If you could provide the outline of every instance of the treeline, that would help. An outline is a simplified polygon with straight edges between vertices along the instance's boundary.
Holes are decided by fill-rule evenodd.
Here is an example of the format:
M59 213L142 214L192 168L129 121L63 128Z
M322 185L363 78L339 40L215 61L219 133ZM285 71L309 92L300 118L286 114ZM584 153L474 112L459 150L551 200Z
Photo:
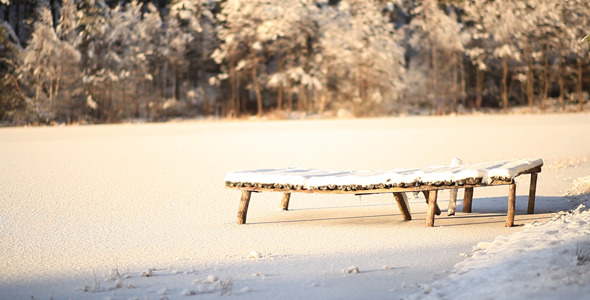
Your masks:
M287 117L293 112L304 114L342 114L364 116L425 112L437 114L525 105L537 110L573 107L583 111L590 87L588 46L580 43L590 27L590 8L584 0L501 0L393 1L371 0L151 0L136 1L66 0L0 0L0 122L5 125L16 124L66 122L117 122L131 119L158 120L180 117L237 117L249 115Z

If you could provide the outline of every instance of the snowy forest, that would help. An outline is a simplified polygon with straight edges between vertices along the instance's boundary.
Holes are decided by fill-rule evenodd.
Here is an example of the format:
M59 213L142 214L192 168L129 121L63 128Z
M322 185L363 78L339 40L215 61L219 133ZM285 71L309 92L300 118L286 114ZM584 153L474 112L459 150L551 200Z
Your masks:
M582 110L589 97L590 77L589 46L580 42L590 29L590 7L586 0L396 0L117 0L0 0L0 125L71 123L103 123L136 120L157 121L175 118L238 118L246 116L288 118L294 114L312 116L375 116L405 114L445 114L489 110L507 111L512 106L526 107L532 111Z

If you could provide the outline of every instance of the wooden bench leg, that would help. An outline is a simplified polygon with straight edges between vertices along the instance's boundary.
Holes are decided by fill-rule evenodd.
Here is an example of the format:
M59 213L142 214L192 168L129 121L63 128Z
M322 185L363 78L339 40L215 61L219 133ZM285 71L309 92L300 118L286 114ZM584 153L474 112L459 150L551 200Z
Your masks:
M252 192L250 191L243 190L242 193L237 218L237 224L246 224L247 212L251 195Z
M288 211L290 198L291 194L292 193L284 193L282 199L281 206L283 211Z
M429 194L428 201L428 207L426 217L426 223L427 227L433 227L434 225L435 212L437 205L437 190L433 190L428 193Z
M510 227L514 226L515 209L516 193L516 183L510 184L508 199L508 207L506 223L506 227Z
M528 208L527 213L529 214L533 214L534 212L535 201L536 193L537 177L538 173L531 173L530 183L530 187L528 204Z
M449 202L448 209L448 216L454 216L456 211L456 204L458 189L451 189L450 192Z
M398 205L400 211L404 219L404 220L408 221L412 219L411 216L410 207L407 198L406 194L401 192L394 192L393 194L396 201Z
M463 212L466 213L471 213L472 211L472 206L473 192L474 188L472 187L466 187L464 193L463 208Z
M441 214L441 211L437 203L435 203L435 215L437 215L437 216ZM424 194L426 201L427 205L428 204L429 194L430 194L429 192L431 191L422 191L423 195Z

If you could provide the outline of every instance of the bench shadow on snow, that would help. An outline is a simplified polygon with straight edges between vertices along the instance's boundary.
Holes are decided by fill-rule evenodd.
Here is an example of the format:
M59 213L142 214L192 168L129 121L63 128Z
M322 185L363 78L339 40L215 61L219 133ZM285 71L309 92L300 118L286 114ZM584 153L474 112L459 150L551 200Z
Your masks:
M252 225L263 224L298 223L324 221L341 221L337 224L361 224L365 225L394 224L401 224L409 222L403 220L396 205L392 204L370 204L342 206L298 208L276 214L265 219L273 219L268 221L259 221L253 220L248 223ZM457 200L456 214L452 216L447 216L447 209L448 201L444 200L439 202L442 212L440 216L436 216L435 224L447 226L458 226L482 224L504 224L507 211L507 197L488 197L484 198L473 198L472 213L463 213L462 199ZM551 214L572 209L572 204L566 197L548 197L540 196L536 197L534 214L527 214L528 196L517 196L516 203L516 216L517 226L536 221L542 221L548 218L547 214ZM342 216L342 211L335 212L333 217L319 217L313 212L322 211L327 214L331 210L345 209L349 210L357 208L362 209L372 208L371 214ZM412 222L422 222L426 219L425 204L424 208L419 210L412 210ZM417 204L410 204L414 208ZM296 216L290 214L296 212Z

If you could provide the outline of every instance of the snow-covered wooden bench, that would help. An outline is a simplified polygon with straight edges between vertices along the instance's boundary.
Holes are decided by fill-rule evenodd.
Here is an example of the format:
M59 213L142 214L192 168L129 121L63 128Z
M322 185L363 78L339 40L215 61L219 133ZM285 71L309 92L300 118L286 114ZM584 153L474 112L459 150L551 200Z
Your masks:
M242 190L242 194L238 212L237 224L245 224L249 203L252 192L283 192L282 210L288 210L290 195L295 192L304 193L335 194L362 194L393 193L402 215L405 220L411 220L411 213L405 192L424 192L428 205L426 220L426 224L430 227L434 226L434 214L440 214L437 203L437 194L439 190L464 188L463 212L471 212L473 193L473 188L492 186L509 185L508 204L506 227L514 226L516 191L515 178L523 174L530 174L530 184L528 206L528 214L534 213L534 209L537 175L541 170L543 163L542 159L517 159L511 160L453 165L434 166L416 169L367 170L353 171L335 171L299 168L267 169L233 172L228 173L224 179L226 188ZM450 205L454 205L452 198Z

